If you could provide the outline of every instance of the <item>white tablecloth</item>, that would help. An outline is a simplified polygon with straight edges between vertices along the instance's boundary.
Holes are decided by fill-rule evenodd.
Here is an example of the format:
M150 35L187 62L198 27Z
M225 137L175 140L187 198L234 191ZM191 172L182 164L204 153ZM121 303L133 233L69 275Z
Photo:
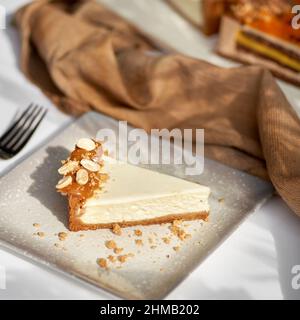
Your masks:
M292 277L291 268L295 265L300 265L300 220L287 207L279 197L274 197L257 212L248 218L231 237L227 240L177 288L167 297L171 299L260 299L268 298L275 299L300 299L300 290L294 290L291 285ZM73 120L56 109L46 97L34 86L28 82L18 68L19 43L18 33L10 26L0 32L0 133L5 130L17 110L24 108L31 102L38 103L50 108L46 119L26 148L14 160L4 161L0 160L0 174L2 175L29 155L32 151ZM196 31L160 0L102 0L147 31L159 37L186 54L201 58L222 66L232 66L232 63L213 54L212 49L216 38L207 39ZM6 269L6 290L0 290L0 299L104 299L111 296L79 281L72 280L33 263L4 249L0 249L0 265ZM280 81L280 85L295 108L299 113L300 107L300 89ZM22 0L2 0L0 4L6 7L9 19L11 14L16 8L30 1Z

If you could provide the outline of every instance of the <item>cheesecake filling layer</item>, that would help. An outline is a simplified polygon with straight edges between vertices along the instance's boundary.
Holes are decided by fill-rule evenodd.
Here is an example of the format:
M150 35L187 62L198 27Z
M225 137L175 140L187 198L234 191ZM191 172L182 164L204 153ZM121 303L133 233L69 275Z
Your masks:
M131 199L131 201L123 201L124 199L120 201L108 203L108 202L101 203L101 195L99 195L99 202L95 198L87 201L83 209L82 215L80 217L81 222L85 224L97 224L114 223L126 221L136 221L160 218L161 217L167 215L179 215L185 213L192 213L207 212L209 211L209 207L207 199L209 194L196 192L195 193L181 194L177 194L161 197L157 196L157 197L148 198L137 200Z
M102 224L109 223L138 221L158 218L167 215L175 215L191 213L209 212L208 198L210 193L210 189L204 186L171 176L110 159L109 157L104 157L104 164L103 171L107 172L110 178L99 191L95 192L94 196L87 199L78 217L83 224Z

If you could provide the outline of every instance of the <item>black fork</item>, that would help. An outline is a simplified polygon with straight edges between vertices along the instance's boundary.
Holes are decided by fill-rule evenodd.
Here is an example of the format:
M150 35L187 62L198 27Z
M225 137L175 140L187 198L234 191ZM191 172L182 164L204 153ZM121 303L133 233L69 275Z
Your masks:
M0 138L0 158L7 159L11 158L21 151L22 149L28 142L38 127L45 116L47 112L47 110L40 106L31 103L28 108L24 110L20 116L9 128Z

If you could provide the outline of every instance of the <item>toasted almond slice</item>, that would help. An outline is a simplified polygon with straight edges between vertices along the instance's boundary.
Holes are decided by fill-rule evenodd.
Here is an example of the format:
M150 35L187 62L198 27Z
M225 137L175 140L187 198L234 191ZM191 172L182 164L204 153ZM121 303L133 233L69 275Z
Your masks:
M85 150L90 151L94 150L96 147L96 145L94 141L88 138L81 138L77 143L77 147L78 147Z
M77 169L79 163L76 161L74 161L70 160L66 162L63 166L58 169L58 173L62 175L65 175Z
M72 178L71 176L67 176L65 177L60 180L59 181L57 185L56 186L57 189L62 189L68 186L72 183Z
M89 180L89 178L87 170L83 169L81 169L77 171L76 176L76 182L81 185L85 185Z
M92 172L96 172L100 171L101 168L99 164L91 160L87 159L82 159L80 162L81 165L86 169Z

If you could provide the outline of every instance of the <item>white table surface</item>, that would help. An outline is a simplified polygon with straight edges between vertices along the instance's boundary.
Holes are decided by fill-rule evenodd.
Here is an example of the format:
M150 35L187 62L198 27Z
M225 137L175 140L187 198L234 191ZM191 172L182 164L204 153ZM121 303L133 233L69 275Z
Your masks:
M291 285L292 276L291 269L294 265L300 265L300 218L296 217L279 197L274 197L258 211L252 215L203 263L179 286L166 298L173 299L300 299L300 290L294 290ZM34 86L25 79L18 67L19 43L18 34L11 26L0 32L0 134L4 131L17 111L26 107L31 101L47 106L50 112L30 142L20 154L12 160L6 161L0 160L0 175L4 174L26 157L44 141L70 123L73 119L57 110L47 98ZM186 54L201 58L222 66L233 66L234 64L212 53L215 38L206 39L160 0L102 0L147 31L159 37ZM6 290L0 290L0 300L5 299L104 299L112 296L83 283L75 281L14 254L0 247L0 265L6 269ZM287 97L299 113L300 107L300 89L288 84L279 82ZM5 6L9 18L16 8L30 1L22 0L1 0L0 5Z

